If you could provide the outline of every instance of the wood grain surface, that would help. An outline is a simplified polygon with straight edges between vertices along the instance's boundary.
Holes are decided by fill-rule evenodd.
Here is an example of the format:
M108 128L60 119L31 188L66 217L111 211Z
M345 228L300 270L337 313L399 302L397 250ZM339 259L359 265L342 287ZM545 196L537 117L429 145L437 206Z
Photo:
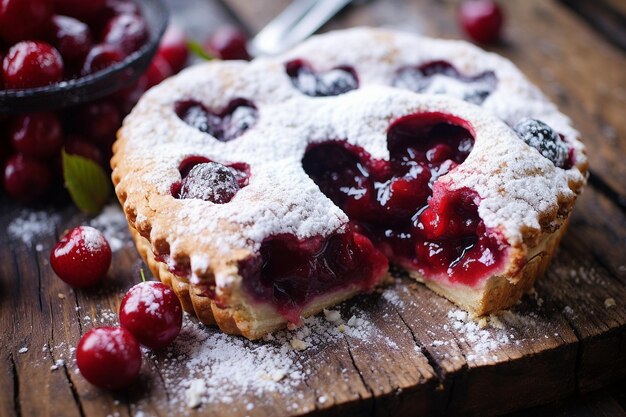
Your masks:
M406 416L429 415L499 415L519 410L514 416L625 416L626 368L626 200L626 118L626 54L580 16L576 10L556 1L532 0L503 3L508 19L504 41L491 49L509 58L570 117L588 145L593 179L577 203L568 233L548 274L536 284L536 292L485 327L486 340L473 340L464 323L454 319L455 306L423 287L401 277L395 283L390 297L376 293L344 303L339 310L347 319L355 310L368 317L374 332L368 339L346 335L293 355L304 376L287 391L260 392L241 390L233 401L213 401L193 410L185 407L182 380L190 370L170 365L168 351L145 355L140 380L126 392L111 393L95 389L77 373L71 350L84 332L95 325L116 323L115 313L125 291L138 280L139 269L144 267L133 246L125 245L117 251L105 285L89 291L73 291L55 276L48 264L49 250L63 230L89 220L64 202L43 208L53 214L50 231L30 244L7 232L0 236L0 416L136 417L193 415L228 416L347 415ZM377 0L348 8L322 30L362 25L392 27L433 36L461 38L455 20L456 1ZM193 37L200 39L220 23L235 20L253 34L287 4L286 0L255 2L243 0L204 1L170 0L175 21L186 26ZM27 212L2 197L0 225L4 229ZM569 398L603 388L580 399ZM261 344L245 342L252 351ZM616 306L604 305L611 298ZM495 342L485 348L484 341Z

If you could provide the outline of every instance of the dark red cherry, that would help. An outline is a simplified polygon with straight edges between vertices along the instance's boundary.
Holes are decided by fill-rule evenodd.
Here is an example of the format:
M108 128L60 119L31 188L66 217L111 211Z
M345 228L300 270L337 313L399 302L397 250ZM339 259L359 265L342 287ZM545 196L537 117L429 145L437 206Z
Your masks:
M16 154L8 159L5 165L3 178L4 188L9 195L16 200L23 203L32 203L40 199L46 194L50 187L52 179L52 174L50 168L44 163L21 154Z
M50 33L51 43L61 54L66 63L70 62L75 63L81 63L84 59L92 46L92 39L89 27L84 23L74 18L66 16L57 15L52 18Z
M53 5L52 0L2 0L0 3L0 39L9 44L14 44L21 41L31 39L36 39L39 35L43 33L47 26L53 13Z
M146 79L148 88L157 85L170 76L173 75L173 71L168 62L161 56L157 54L153 59L150 64L145 74Z
M249 60L250 58L247 48L247 36L238 28L231 26L222 26L215 31L209 38L206 43L206 48L219 58L225 60Z
M188 59L189 53L186 36L182 29L174 24L170 24L167 29L160 42L157 54L166 60L170 66L173 73L177 73L185 67Z
M189 199L194 198L212 202L218 204L223 204L229 202L240 189L237 179L230 168L214 162L196 164L182 181L182 186L180 192L180 198L185 199Z
M103 43L113 45L117 47L127 55L139 49L145 43L148 38L148 31L146 22L141 16L134 14L123 14L113 17L106 25L103 32Z
M40 159L48 159L53 157L59 153L63 143L62 130L61 125L57 117L54 113L46 112L23 114L15 117L9 127L9 137L15 150L22 153L27 156Z
M522 140L530 146L538 150L541 155L552 162L556 166L562 168L569 168L569 147L550 126L538 120L526 118L519 121L515 126L515 131Z
M481 43L493 43L499 39L504 20L502 11L497 3L492 0L466 0L461 3L459 15L460 25L469 37L475 41Z
M92 329L83 335L77 346L76 353L77 366L84 378L92 384L98 387L111 390L118 390L126 388L136 379L140 371L142 359L140 347L130 332L122 328L110 327L101 327Z
M83 105L79 110L78 115L80 129L88 138L104 144L109 144L113 139L117 131L121 124L121 116L116 106L110 100L101 100Z
M89 226L80 226L68 231L58 242L52 250L50 256L50 262L53 269L60 278L72 287L80 288L92 286L99 282L106 274L110 266L112 254L109 244L103 234L98 230Z
M68 135L65 140L64 147L65 150L68 154L77 155L87 158L101 165L104 163L102 153L97 146L82 136L74 135Z
M119 314L120 325L130 332L141 344L154 350L162 349L171 343L179 334L182 324L182 308L178 298L171 288L162 283L151 281L138 284L131 288L124 297L120 305Z
M3 61L3 76L5 88L10 89L25 89L44 86L56 83L62 80L64 68L62 57L56 49L47 43L30 41L24 41L16 44L10 48Z
M82 21L97 18L100 13L103 12L105 6L106 0L54 0L55 13L76 18Z
M122 61L126 55L117 46L105 44L100 44L93 47L88 53L82 66L81 73L83 75L91 74L109 67L116 63Z

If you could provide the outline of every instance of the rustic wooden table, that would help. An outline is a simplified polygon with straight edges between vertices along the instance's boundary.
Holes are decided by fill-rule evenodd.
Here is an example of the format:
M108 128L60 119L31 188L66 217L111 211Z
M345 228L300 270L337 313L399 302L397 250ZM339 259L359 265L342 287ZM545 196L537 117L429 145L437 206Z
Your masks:
M77 373L72 351L82 333L96 325L117 323L116 310L122 295L136 281L142 265L114 205L96 219L88 219L66 204L26 210L2 199L0 250L0 416L122 416L135 417L187 415L235 416L322 415L382 415L409 416L439 414L497 415L516 411L515 416L626 416L626 99L625 6L623 0L583 1L529 0L503 3L507 16L505 41L491 49L509 58L571 117L588 146L592 173L590 183L579 200L570 227L552 267L536 287L536 291L511 310L478 326L445 300L402 278L383 292L346 303L340 309L349 331L341 335L321 317L308 321L304 330L294 333L312 345L302 353L289 348L290 332L280 332L273 341L251 343L196 326L194 319L186 318L184 332L171 349L155 354L146 351L140 381L125 393L108 393L92 387ZM117 248L106 285L90 291L73 291L54 276L47 261L49 251L62 229L89 221L105 229ZM382 26L449 38L461 37L455 22L454 1L418 0L379 0L346 9L323 30L360 25ZM254 33L287 4L287 0L252 2L244 0L170 0L175 20L199 40L219 24L232 20ZM203 404L197 409L188 408L188 394L197 391ZM203 380L202 390L187 389Z

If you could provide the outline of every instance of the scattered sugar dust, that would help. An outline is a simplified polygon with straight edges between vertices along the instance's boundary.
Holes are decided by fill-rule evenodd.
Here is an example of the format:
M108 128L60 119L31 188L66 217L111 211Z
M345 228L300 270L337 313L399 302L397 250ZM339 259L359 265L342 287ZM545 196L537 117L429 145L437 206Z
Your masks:
M36 211L25 209L9 223L7 230L8 234L11 239L19 240L26 245L35 247L36 250L40 252L44 250L44 246L42 240L55 235L55 230L61 220L61 216L51 210L46 210ZM101 231L104 235L113 251L117 251L125 246L132 244L128 230L128 226L125 216L118 203L111 203L103 208L100 214L87 222L87 224Z
M38 251L43 250L43 245L37 241L54 233L56 227L60 221L60 215L47 211L34 211L25 209L20 212L19 216L15 217L8 225L7 230L10 238L18 240L29 246L34 245Z
M128 230L128 225L124 214L118 203L111 203L103 208L100 214L88 222L89 225L101 231L109 243L112 251L116 251L127 245L132 244Z

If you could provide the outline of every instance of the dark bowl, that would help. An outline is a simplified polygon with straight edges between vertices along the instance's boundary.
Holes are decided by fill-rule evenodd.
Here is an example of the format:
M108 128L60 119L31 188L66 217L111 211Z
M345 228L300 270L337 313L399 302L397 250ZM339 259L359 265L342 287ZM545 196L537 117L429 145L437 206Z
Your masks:
M150 35L149 40L137 51L130 55L124 60L105 69L80 78L64 81L49 86L20 90L0 90L0 114L20 113L47 110L55 110L95 100L131 85L144 73L157 51L160 40L167 26L169 15L168 10L163 0L135 0L140 7L147 23Z

